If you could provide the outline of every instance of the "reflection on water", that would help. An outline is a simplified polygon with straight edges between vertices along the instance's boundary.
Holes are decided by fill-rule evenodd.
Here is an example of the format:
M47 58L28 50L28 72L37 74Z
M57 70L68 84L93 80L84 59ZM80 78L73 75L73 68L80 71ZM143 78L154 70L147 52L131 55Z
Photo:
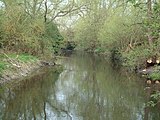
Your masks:
M88 54L84 54L73 54L68 58L58 61L64 65L64 71L60 75L54 72L50 69L47 70L40 75L36 75L33 77L24 81L12 89L4 89L4 91L0 93L0 119L5 120L70 120L145 120L159 120L159 113L154 112L150 111L144 107L145 99L144 86L140 83L140 79L134 75L125 73L123 70L118 70L110 66L106 60Z

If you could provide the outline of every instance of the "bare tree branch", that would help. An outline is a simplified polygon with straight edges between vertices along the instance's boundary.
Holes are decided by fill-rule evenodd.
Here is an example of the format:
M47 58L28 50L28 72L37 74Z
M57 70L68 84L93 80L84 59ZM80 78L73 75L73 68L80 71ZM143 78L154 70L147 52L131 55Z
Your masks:
M74 8L71 8L68 10L56 12L58 13L54 16L52 18L50 21L50 22L54 20L59 17L62 17L68 15L68 14L81 9L83 6L84 5L78 7L73 9ZM82 11L81 10L81 12L82 12Z
M47 15L48 9L47 4L47 0L46 0L44 4L45 4L45 8L44 19L45 23L47 20Z

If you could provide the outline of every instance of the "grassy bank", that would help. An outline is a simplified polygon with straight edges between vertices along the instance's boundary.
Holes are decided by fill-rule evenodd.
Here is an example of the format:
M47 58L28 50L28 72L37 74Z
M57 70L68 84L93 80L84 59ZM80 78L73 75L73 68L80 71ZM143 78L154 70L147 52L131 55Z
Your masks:
M50 65L54 65L56 64L50 61L45 61L43 58L43 60L35 56L33 56L28 54L24 54L20 53L22 54L10 53L4 53L0 55L0 83L8 82L9 81L13 79L16 79L27 76L39 68L43 66Z

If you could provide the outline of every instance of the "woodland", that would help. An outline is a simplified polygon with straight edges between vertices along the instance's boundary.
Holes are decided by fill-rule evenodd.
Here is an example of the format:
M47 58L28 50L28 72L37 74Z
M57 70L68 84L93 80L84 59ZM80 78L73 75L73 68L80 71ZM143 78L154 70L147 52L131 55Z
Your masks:
M35 58L46 58L49 56L61 54L62 49L74 49L78 51L92 52L93 53L106 55L124 66L126 66L133 70L146 67L146 60L150 59L152 61L160 61L160 1L158 0L0 0L0 63L0 71L2 72L6 67L6 62L3 58L12 58L13 55L16 59L18 54L24 60Z

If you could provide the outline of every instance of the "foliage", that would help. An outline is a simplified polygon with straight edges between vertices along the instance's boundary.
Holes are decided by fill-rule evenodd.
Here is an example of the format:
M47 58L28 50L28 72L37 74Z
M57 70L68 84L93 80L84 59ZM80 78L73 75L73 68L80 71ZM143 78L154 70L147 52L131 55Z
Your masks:
M108 1L102 0L69 0L65 1L49 0L49 4L43 0L21 0L12 1L10 0L6 0L2 2L3 6L0 10L0 47L6 50L13 51L20 53L26 53L34 55L47 54L53 52L57 54L65 45L64 39L61 35L57 27L61 22L60 18L68 15L65 25L60 25L63 30L64 36L69 38L65 38L66 41L70 40L75 42L77 44L76 49L83 50L98 53L105 53L103 54L111 53L111 57L121 59L120 62L124 62L124 65L133 67L138 66L144 63L145 59L155 54L159 56L160 48L160 38L159 34L160 24L159 25L160 17L160 5L159 1L155 1L149 0L148 1L126 0L122 1L118 0L112 0ZM152 44L148 44L148 41L152 41Z
M93 0L92 2L90 1L89 5L90 11L87 12L84 17L81 17L77 22L74 28L73 32L75 33L74 38L78 45L77 49L87 50L98 53L111 53L111 58L113 54L113 51L118 50L121 55L120 60L125 66L130 66L133 70L136 67L144 67L146 59L155 55L159 56L160 49L160 45L159 40L160 39L159 32L160 26L159 22L160 20L159 16L160 7L160 3L154 1L152 5L148 2L144 1L128 0L124 1L110 1L106 7L105 2L101 1ZM149 6L151 6L151 12ZM151 40L152 44L149 43ZM150 16L150 12L152 13Z
M128 6L128 8L126 8L131 10L131 13L127 13L126 9L123 7L114 8L113 6L110 6L110 8L96 8L99 10L92 10L95 12L86 14L86 16L78 20L77 24L75 26L75 38L74 38L79 44L78 48L83 49L88 49L92 51L103 50L101 51L107 52L111 50L112 48L117 47L120 49L125 50L130 42L133 46L136 46L139 42L143 42L142 39L144 39L143 32L144 34L143 28L138 24L136 24L141 22L141 18L138 15L138 9L137 11L134 7ZM119 2L115 3L118 4L118 3Z
M1 26L0 33L0 47L7 51L11 51L19 53L26 53L34 55L38 55L46 53L56 51L56 52L59 50L61 41L63 40L62 36L60 34L56 24L51 21L50 22L46 22L44 21L44 17L41 12L44 12L39 10L38 11L37 7L42 4L42 0L38 2L34 1L34 3L28 0L26 1L20 1L23 3L19 3L19 1L15 1L14 3L9 1L5 1L5 7L0 9L0 16L1 14L0 23L0 28ZM30 3L30 8L29 6L27 7ZM34 15L34 16L31 15L35 14ZM37 11L34 10L36 9Z
M159 103L160 97L160 91L157 91L153 93L152 94L150 97L150 101L145 105L149 106L154 107L158 104L156 103Z
M127 15L127 14L122 12L122 10L120 10L115 13L111 13L109 14L114 14L109 17L108 16L108 20L106 20L102 28L99 33L99 41L101 41L102 45L104 45L107 47L105 48L111 49L116 46L117 47L120 49L125 51L130 43L133 47L136 46L137 43L140 43L144 41L140 41L145 37L141 36L143 35L143 32L141 26L137 25L135 25L139 22L140 22L139 18L135 17L136 15L137 14L133 12L132 14ZM119 16L119 14L122 14L122 16Z
M12 51L28 53L33 54L39 54L42 49L43 49L41 44L42 40L42 37L41 37L44 32L44 28L43 21L39 19L33 20L25 15L22 11L20 8L20 10L18 9L19 12L13 13L15 12L9 12L7 16L5 13L4 18L5 16L3 23L3 29L4 33L3 37L3 46L6 50L10 50ZM11 18L8 18L9 17Z
M74 38L78 44L78 48L89 51L94 51L98 45L97 36L98 28L97 24L99 23L93 23L93 20L88 17L85 17L87 18L83 20L83 19L77 24L75 32L75 38Z
M160 73L159 72L155 72L150 74L149 73L148 78L149 78L154 81L156 80L160 80Z
M63 42L63 38L59 32L59 31L57 27L54 23L49 23L45 25L45 39L52 42L51 43L51 44L53 48L55 53L59 53L57 52L61 50L60 49L62 46Z
M141 65L145 65L146 58L148 58L152 55L152 51L149 49L143 46L140 47L137 47L132 50L131 50L128 52L123 52L122 57L123 55L124 60L123 65L129 67L133 69L135 69L135 67L140 67L138 68L145 67Z

